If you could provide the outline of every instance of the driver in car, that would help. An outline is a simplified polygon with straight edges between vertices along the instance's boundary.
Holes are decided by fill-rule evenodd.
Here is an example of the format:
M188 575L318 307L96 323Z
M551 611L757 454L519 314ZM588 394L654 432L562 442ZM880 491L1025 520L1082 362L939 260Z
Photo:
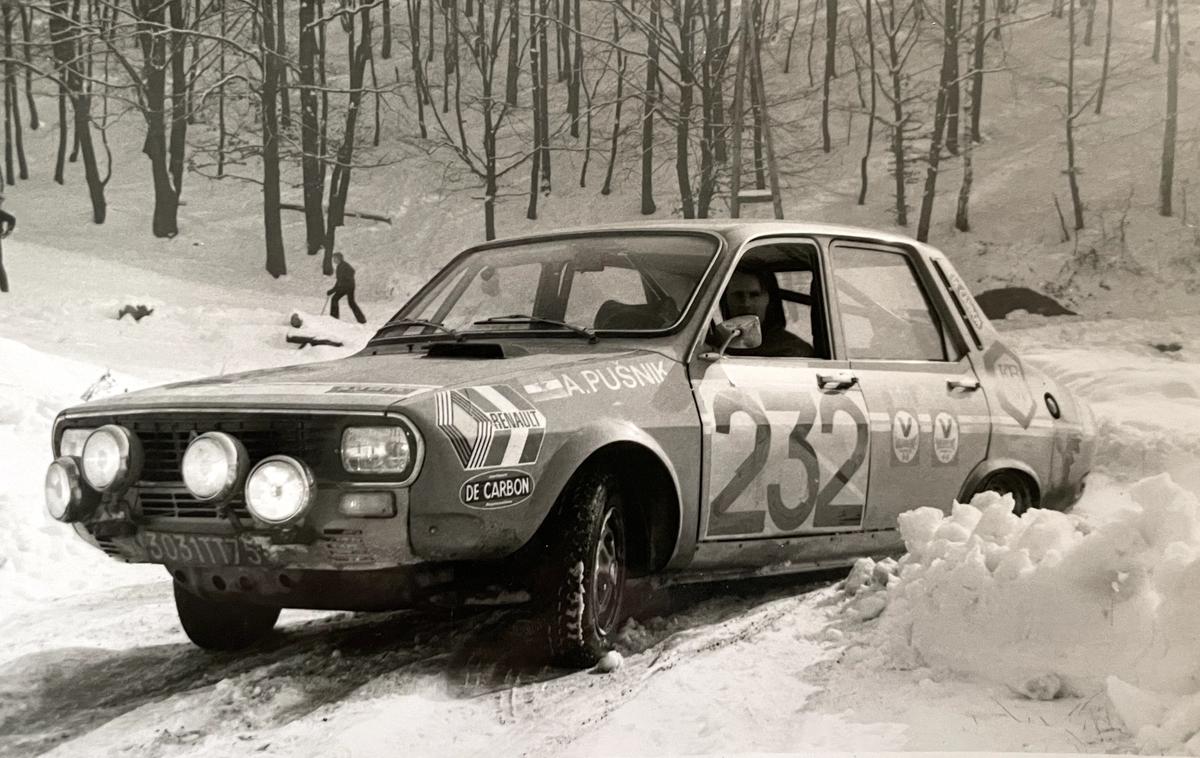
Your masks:
M774 357L812 357L816 354L811 344L786 329L786 318L777 282L771 272L738 269L734 273L726 289L724 300L724 308L730 318L738 316L755 315L760 320L763 341L759 347L750 349L738 349L730 348L727 352L732 355Z

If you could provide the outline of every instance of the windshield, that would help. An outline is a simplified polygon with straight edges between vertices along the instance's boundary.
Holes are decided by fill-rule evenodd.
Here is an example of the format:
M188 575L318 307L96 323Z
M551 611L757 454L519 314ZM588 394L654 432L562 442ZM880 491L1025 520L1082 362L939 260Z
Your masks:
M690 304L716 252L717 240L701 235L643 234L602 234L538 241L475 252L458 258L439 274L433 283L397 314L374 338L527 332L576 334L589 337L609 331L656 333L675 328Z

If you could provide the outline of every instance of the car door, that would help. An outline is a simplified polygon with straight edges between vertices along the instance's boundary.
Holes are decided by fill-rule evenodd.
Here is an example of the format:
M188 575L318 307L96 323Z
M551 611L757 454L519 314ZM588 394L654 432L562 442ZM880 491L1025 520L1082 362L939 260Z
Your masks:
M990 428L989 409L958 326L918 253L903 248L853 241L834 241L830 246L831 279L846 357L865 397L869 413L873 454L870 466L871 487L863 526L868 529L895 528L898 513L921 506L931 506L948 511L970 471L987 456Z
M794 298L784 307L789 335L812 344L813 355L719 354L714 344L692 362L691 377L703 425L703 487L699 531L700 541L745 540L858 530L862 527L868 484L866 463L870 447L865 400L846 361L832 361L828 333L828 310L821 294L825 289L818 245L805 239L764 242L747 250L727 279L726 294L736 271L753 265L775 277L783 294ZM714 320L731 314L714 312Z

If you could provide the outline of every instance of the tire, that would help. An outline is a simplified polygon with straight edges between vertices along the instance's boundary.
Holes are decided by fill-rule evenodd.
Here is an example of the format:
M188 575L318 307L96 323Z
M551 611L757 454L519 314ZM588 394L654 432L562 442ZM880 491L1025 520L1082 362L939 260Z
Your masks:
M176 607L179 619L188 638L196 645L207 650L224 651L246 648L263 638L272 630L280 614L281 609L238 602L209 600L194 593L179 583L174 582L174 594Z
M1002 495L1008 494L1012 496L1014 501L1013 513L1018 516L1037 506L1031 486L1026 478L1021 474L1011 471L1000 471L989 475L979 487L977 492L992 491Z
M624 618L623 610L627 570L627 538L621 490L615 476L605 472L587 472L572 481L559 504L555 527L552 531L546 557L542 596L546 601L542 610L550 657L555 664L571 667L590 667L609 650Z

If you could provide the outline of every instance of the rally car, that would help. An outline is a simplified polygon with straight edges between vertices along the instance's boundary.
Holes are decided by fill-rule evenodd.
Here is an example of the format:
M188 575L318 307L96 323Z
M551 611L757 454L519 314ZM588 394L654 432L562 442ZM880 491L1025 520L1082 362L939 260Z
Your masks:
M900 549L897 514L922 505L944 509L988 488L1013 495L1015 509L1068 507L1080 493L1094 453L1094 423L1088 408L1063 387L1024 363L1001 339L943 253L904 237L870 230L804 223L727 221L606 227L517 238L473 247L454 258L353 356L329 362L216 377L107 398L65 410L56 420L45 494L49 512L114 559L163 564L171 574L181 626L198 646L223 649L249 645L272 629L281 608L379 610L461 600L486 587L519 588L544 622L544 649L559 661L587 665L610 646L636 583L700 581L826 567Z

